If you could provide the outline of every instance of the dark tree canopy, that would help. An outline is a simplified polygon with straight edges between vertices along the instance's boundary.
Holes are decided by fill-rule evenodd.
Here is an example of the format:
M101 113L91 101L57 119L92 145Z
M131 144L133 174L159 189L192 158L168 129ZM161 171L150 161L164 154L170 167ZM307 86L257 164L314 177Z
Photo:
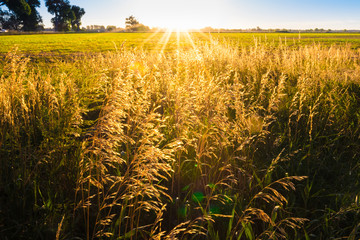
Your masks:
M19 19L15 14L10 12L11 11L4 11L0 10L0 24L2 28L7 29L16 30L20 30L21 21Z
M74 14L74 19L71 21L72 29L78 31L80 30L81 20L82 16L85 14L85 10L84 9L74 5L74 6L71 7L71 9Z
M36 9L40 6L40 0L0 0L0 6L5 5L9 11L0 11L0 21L4 28L13 29L15 30L34 31L38 30L42 21L41 17Z
M81 17L85 14L85 10L84 9L77 6L71 6L69 1L67 0L46 0L45 4L48 9L49 13L56 15L52 19L52 21L53 25L54 23L55 31L68 31L72 28L71 27L75 30L75 26L78 31L80 29L81 21Z
M43 22L42 21L42 19L36 8L40 7L40 1L38 0L27 0L28 5L29 4L31 11L32 12L28 15L22 15L21 18L23 21L23 30L26 31L33 31L38 30L40 26L39 23Z
M0 5L4 5L8 7L9 10L13 12L17 15L21 15L23 14L30 15L31 13L31 8L29 4L28 4L26 0L0 0Z
M132 15L130 16L129 17L125 19L125 22L126 28L133 27L139 24L139 23L136 18Z
M65 31L69 30L69 23L70 21L69 16L71 11L71 7L69 1L67 0L46 0L45 4L48 9L48 12L54 15L56 15L51 20L54 25L55 29L55 31Z

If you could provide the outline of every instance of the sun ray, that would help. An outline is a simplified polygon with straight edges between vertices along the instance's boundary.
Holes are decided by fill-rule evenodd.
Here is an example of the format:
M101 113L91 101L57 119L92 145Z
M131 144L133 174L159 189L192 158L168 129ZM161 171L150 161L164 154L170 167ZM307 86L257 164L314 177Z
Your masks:
M179 53L180 47L180 31L178 30L176 31L177 45L177 50Z
M145 39L141 45L143 47L151 40L157 35L159 34L160 30L161 29L158 29L148 37Z
M170 31L167 31L164 35L162 39L163 39L163 42L160 44L164 45L162 46L161 53L163 53L169 41L170 37L172 33L172 30L168 30Z
M164 43L167 36L167 32L163 33L165 32L160 33L159 31L159 34L161 34L161 37L157 42L153 50L155 52L159 51L159 49L163 48L161 47Z
M176 42L177 46L176 53L176 57L177 69L179 69L180 63L180 56L181 44L180 40L181 34L179 30L177 30L176 33Z
M206 39L207 42L213 42L213 37L210 32L204 33L206 32L201 31L197 32L205 39Z
M194 50L197 52L199 51L193 40L188 31L184 32L184 34L186 38L189 42Z

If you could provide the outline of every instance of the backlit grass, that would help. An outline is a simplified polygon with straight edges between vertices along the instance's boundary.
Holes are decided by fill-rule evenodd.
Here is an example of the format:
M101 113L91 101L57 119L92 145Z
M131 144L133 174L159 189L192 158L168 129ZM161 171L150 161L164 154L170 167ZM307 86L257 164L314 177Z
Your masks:
M0 92L0 235L10 239L161 239L298 239L358 238L360 179L358 155L360 151L359 119L360 115L359 52L350 45L329 46L318 43L292 46L279 42L257 40L244 46L236 44L234 39L212 38L197 40L191 34L160 35L156 43L149 36L135 40L142 44L153 44L153 49L129 48L119 43L116 51L96 53L96 51L38 63L28 58L24 49L8 52L1 66Z

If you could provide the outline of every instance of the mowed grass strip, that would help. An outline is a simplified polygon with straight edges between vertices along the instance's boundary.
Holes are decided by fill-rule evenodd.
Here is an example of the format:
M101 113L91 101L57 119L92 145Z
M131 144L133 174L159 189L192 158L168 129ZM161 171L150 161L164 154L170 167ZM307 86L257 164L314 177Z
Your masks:
M277 44L296 45L307 45L317 43L324 45L343 45L347 44L354 48L360 48L360 34L350 33L258 33L179 33L174 32L168 35L168 33L158 32L160 33L79 33L57 34L12 35L0 35L0 54L4 54L15 48L19 51L29 55L67 55L77 53L91 53L115 51L124 46L128 48L141 48L147 50L162 51L171 51L175 50L180 46L183 48L191 47L193 41L210 41L210 39L224 40L240 46L251 46L255 41L268 42Z

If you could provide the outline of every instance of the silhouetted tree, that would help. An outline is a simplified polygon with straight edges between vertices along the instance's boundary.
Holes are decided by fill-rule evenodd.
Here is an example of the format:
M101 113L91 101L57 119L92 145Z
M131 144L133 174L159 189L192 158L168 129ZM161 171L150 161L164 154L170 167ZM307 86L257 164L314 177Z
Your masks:
M135 17L131 15L130 17L126 18L125 25L126 23L126 29L129 31L141 32L145 32L150 31L150 29L149 27L144 25L140 23L139 22Z
M133 15L129 16L129 17L125 19L125 22L126 28L134 27L134 26L139 24L139 23Z
M0 10L0 24L2 28L6 29L15 30L19 30L20 28L21 22L15 14L10 12L11 11L4 11Z
M5 5L9 11L0 11L0 21L5 29L4 25L11 29L29 31L33 31L38 30L42 21L41 17L36 9L40 6L40 0L0 0L0 6Z
M4 5L11 11L15 14L18 15L25 14L30 15L31 13L31 8L29 4L28 4L26 0L0 0L0 6Z
M107 31L113 31L117 29L117 27L112 25L108 25L106 28Z
M67 29L68 22L67 24L66 22L68 21L67 16L68 12L72 11L71 10L70 4L68 0L46 0L45 4L48 9L48 12L54 15L55 15L55 17L51 19L51 20L54 25L55 31L62 31Z
M29 15L25 14L21 15L20 18L21 19L23 24L23 28L21 28L25 31L34 31L39 30L42 26L39 24L42 23L42 19L36 8L40 7L40 1L38 0L27 0L28 5L30 6L31 12Z
M85 13L84 9L81 8L77 6L71 6L69 0L46 0L46 5L48 9L49 13L56 15L54 16L56 17L52 18L52 22L54 25L55 31L69 31L73 25L73 27L77 26L79 30L79 28L81 24L81 18Z
M74 5L74 6L71 7L71 9L74 14L75 18L71 21L72 29L78 31L80 30L81 20L82 16L85 14L85 10L84 9Z

